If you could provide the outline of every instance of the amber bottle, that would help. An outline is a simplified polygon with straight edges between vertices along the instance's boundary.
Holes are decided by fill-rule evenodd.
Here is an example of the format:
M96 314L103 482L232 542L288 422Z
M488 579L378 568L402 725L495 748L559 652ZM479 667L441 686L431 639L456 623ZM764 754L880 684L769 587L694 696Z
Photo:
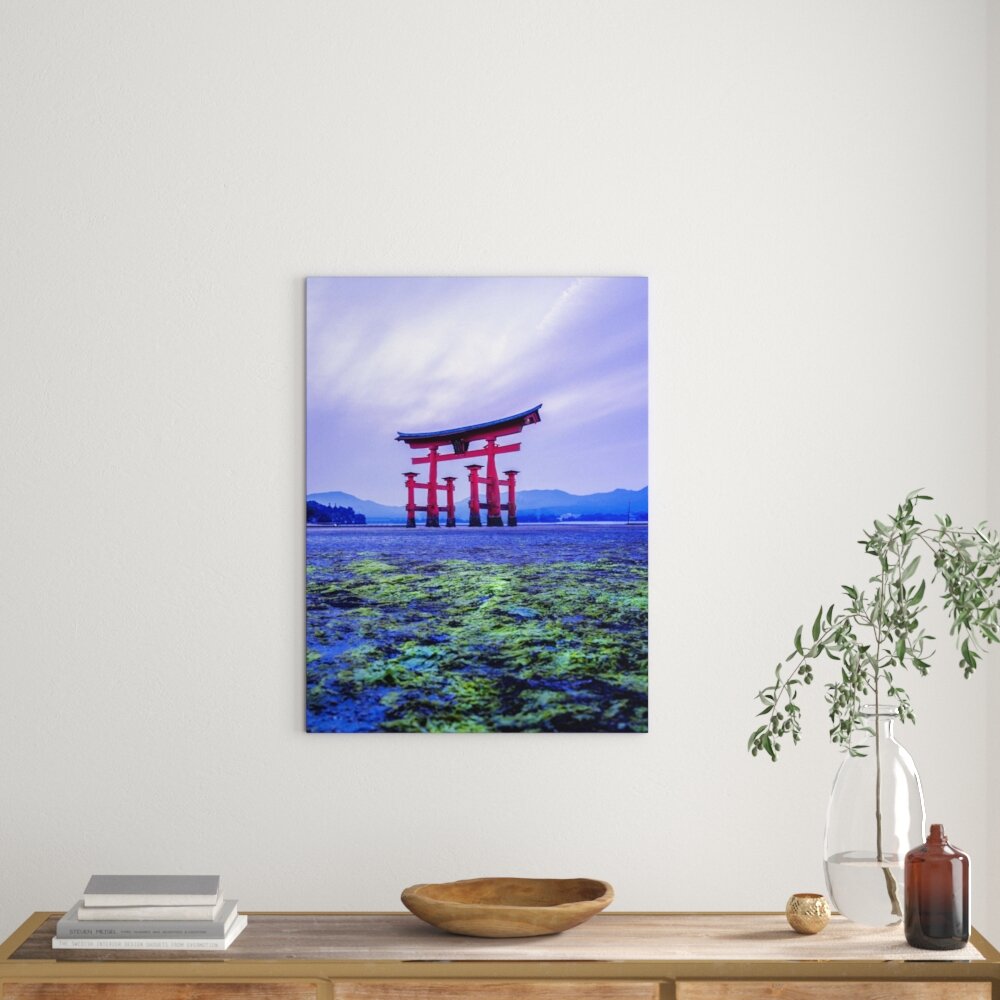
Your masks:
M911 946L933 950L948 950L961 948L968 942L970 929L969 878L970 863L967 855L949 844L942 824L932 824L926 843L908 851L905 860L905 936Z

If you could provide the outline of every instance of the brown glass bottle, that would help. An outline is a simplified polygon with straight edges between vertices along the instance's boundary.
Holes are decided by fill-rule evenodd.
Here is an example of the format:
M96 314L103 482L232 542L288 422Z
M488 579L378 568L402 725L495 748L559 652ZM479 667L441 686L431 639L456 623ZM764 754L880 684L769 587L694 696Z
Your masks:
M968 856L949 844L942 824L932 824L926 843L909 851L905 859L905 936L911 946L933 950L948 950L961 948L968 942L970 927L969 896L969 876L970 864Z

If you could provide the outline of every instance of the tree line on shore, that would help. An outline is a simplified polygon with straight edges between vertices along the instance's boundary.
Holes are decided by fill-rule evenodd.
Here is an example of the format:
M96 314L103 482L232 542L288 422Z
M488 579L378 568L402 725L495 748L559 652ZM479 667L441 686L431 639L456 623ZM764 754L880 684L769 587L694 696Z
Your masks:
M332 506L325 505L315 501L307 500L306 505L306 524L357 525L365 525L367 521L364 514L356 513L352 507Z

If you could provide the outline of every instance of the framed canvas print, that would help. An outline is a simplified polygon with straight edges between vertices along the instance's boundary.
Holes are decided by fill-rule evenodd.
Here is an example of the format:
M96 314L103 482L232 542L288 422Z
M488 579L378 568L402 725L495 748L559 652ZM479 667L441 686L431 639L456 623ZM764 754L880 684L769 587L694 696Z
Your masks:
M647 598L648 449L647 280L640 277L527 278L315 277L306 281L306 713L309 732L646 732L647 722L648 603Z

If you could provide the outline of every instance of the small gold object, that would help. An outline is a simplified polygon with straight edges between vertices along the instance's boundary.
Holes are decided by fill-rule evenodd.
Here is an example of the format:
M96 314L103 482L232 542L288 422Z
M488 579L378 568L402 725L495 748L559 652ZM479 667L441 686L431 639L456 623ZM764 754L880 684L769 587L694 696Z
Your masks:
M795 893L787 901L785 911L788 922L795 931L801 934L815 934L822 930L829 922L831 915L831 911L829 903L825 896L815 893Z

